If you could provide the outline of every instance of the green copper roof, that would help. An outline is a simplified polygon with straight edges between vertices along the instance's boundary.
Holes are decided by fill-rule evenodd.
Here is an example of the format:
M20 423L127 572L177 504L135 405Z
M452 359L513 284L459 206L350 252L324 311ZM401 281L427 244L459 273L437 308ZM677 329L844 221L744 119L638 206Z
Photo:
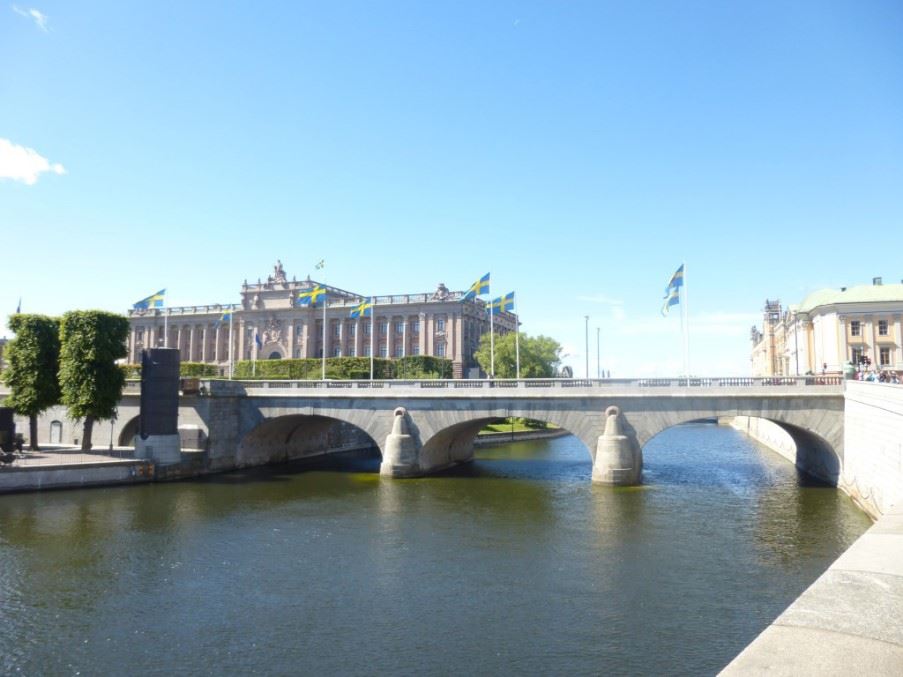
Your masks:
M817 307L845 303L903 302L903 284L885 284L883 285L862 285L846 288L845 292L838 289L823 289L812 292L805 298L799 306L798 312L810 312Z

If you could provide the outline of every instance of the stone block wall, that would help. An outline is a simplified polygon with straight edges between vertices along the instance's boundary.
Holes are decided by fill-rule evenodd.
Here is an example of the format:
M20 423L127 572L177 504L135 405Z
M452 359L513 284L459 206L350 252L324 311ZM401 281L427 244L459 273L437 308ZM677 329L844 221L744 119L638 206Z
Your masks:
M843 488L874 517L882 516L894 505L903 502L903 386L868 382L847 381L845 391L845 458L841 480Z

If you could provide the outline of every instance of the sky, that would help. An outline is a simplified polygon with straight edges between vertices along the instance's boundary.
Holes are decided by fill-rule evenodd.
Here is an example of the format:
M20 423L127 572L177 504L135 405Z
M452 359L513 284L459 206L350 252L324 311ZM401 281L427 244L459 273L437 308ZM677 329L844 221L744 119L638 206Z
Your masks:
M280 258L289 277L311 277L363 295L432 292L440 281L459 291L490 271L493 297L515 290L523 332L554 337L578 376L606 371L617 377L680 374L682 367L680 305L663 318L660 311L669 277L685 262L690 372L702 375L750 374L750 327L760 323L765 298L796 304L814 289L903 280L903 4L897 0L709 2L401 2L137 3L24 1L0 5L0 310L58 314L78 307L120 311L164 287L168 306L238 302L241 282L267 276Z

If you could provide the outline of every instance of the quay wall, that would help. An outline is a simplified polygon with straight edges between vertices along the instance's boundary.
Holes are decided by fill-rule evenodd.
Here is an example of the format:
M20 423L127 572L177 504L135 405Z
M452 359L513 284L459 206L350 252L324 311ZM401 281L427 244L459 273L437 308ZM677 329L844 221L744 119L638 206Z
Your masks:
M884 515L894 506L903 505L903 386L899 385L852 381L847 381L845 389L845 417L844 436L845 456L840 486L873 517Z
M796 465L796 445L793 439L787 431L777 424L765 419L746 416L735 416L731 422L731 427L743 432L753 439L768 447L791 463Z

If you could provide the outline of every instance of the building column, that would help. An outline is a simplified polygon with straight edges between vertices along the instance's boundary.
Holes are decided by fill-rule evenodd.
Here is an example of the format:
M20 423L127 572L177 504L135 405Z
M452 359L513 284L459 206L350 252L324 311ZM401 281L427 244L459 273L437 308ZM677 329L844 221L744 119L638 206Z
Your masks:
M220 348L221 337L222 323L218 323L215 328L214 345L214 362L218 364L221 362L221 346Z
M201 353L200 358L202 363L207 363L207 353L208 331L208 325L205 324L202 328L202 336Z
M407 356L408 344L408 329L409 323L408 316L406 315L402 317L402 353L401 357L403 358Z
M245 359L245 335L246 329L244 320L243 319L239 321L237 329L237 345L233 347L233 356L236 362Z
M301 357L306 358L312 357L311 352L310 338L309 333L310 323L304 320L301 326L301 336L302 344Z
M345 345L344 340L344 319L338 319L336 327L338 331L335 336L335 340L337 341L339 350L339 355L344 357L344 349Z
M286 339L287 353L285 357L292 360L295 356L295 325L294 320L287 320Z
M894 354L893 365L895 370L903 369L903 335L901 335L901 317L898 315L893 317L893 326Z
M188 361L195 361L196 345L197 328L193 323L189 328L189 338Z
M428 344L431 348L432 338L428 339L427 315L425 312L421 312L418 319L420 327L419 342L419 354L424 355L433 354L428 348ZM430 330L432 323L430 319Z
M847 317L838 317L838 326L840 335L838 343L841 348L841 354L839 357L840 361L838 367L841 372L843 371L843 365L850 359L847 336ZM853 366L858 369L858 365Z
M386 341L386 356L389 360L393 358L394 340L394 319L391 315L386 317L387 329L385 337Z

